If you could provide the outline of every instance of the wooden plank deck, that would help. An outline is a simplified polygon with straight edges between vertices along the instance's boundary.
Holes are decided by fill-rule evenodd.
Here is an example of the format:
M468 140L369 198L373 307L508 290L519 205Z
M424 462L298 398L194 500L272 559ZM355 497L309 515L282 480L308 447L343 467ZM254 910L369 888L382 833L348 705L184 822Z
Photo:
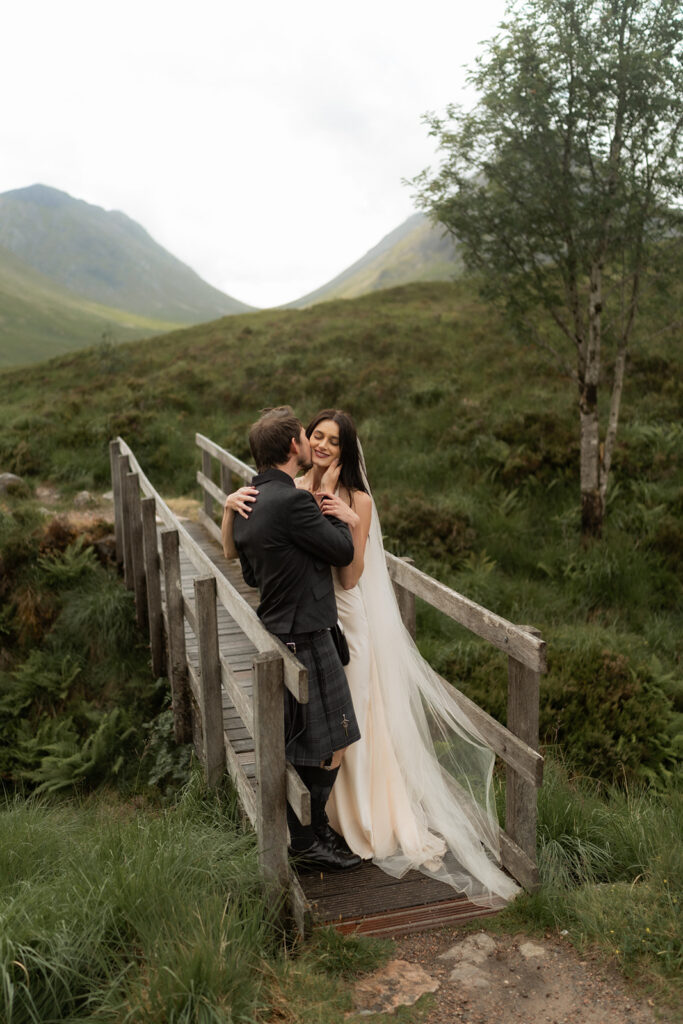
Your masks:
M415 930L423 930L496 913L504 904L503 900L490 908L483 908L454 893L450 887L413 870L398 880L368 862L352 873L301 873L299 879L316 923L331 925L341 932L361 932L366 934L393 935ZM219 601L218 606L219 651L236 674L246 695L252 696L252 660L257 650ZM183 524L195 542L252 607L257 608L258 594L244 583L238 562L226 560L217 544L198 523L183 519ZM223 728L252 786L256 786L254 742L231 701L223 692ZM194 607L194 579L200 574L181 548L180 557L183 597ZM198 643L188 623L185 628L188 661L198 671Z

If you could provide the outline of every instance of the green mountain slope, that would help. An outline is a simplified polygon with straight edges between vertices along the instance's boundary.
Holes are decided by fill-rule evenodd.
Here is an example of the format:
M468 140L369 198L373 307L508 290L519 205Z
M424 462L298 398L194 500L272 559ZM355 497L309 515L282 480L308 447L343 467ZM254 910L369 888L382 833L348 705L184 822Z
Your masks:
M178 327L176 323L158 320L106 307L71 294L22 262L4 248L0 247L0 367L28 364L76 349L96 345L105 337L122 341L144 337Z
M515 341L493 304L479 301L471 281L418 283L300 310L272 310L230 317L114 348L71 353L34 367L0 373L0 471L14 471L33 483L51 480L61 491L110 489L108 440L121 433L161 494L197 494L195 431L200 431L248 460L247 429L263 407L290 402L304 420L326 406L346 407L357 420L386 546L505 618L539 627L549 646L549 673L542 680L541 737L560 746L582 772L660 782L673 769L680 722L670 711L681 670L680 639L683 629L683 495L681 490L683 381L680 336L664 328L678 319L683 277L666 293L645 287L625 385L605 534L601 542L582 546L579 530L578 429L575 389L538 348ZM506 654L460 632L434 612L420 608L419 636L437 669L500 720L505 720L507 680ZM0 498L0 526L6 522L7 504Z
M195 323L248 310L252 308L208 285L196 273L157 244L142 227L117 210L108 212L43 184L0 194L0 245L26 264L71 293L99 304L142 316L177 324Z
M354 298L373 291L418 281L452 280L461 273L462 266L453 240L421 213L416 213L384 238L359 260L322 287L289 304L286 308L302 308L318 302L341 298Z

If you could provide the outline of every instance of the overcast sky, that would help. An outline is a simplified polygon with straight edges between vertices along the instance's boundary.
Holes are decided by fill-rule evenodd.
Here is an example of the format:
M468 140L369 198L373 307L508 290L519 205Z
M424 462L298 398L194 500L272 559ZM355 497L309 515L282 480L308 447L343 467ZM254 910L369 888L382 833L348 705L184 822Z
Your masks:
M343 3L303 0L17 0L3 6L0 54L0 192L41 182L108 209L119 209L143 225L158 242L214 285L243 301L263 307L293 300L324 283L351 264L414 211L409 188L400 183L435 161L434 146L420 120L425 111L443 111L448 102L472 102L464 90L466 69L504 16L504 0L410 0L347 0Z

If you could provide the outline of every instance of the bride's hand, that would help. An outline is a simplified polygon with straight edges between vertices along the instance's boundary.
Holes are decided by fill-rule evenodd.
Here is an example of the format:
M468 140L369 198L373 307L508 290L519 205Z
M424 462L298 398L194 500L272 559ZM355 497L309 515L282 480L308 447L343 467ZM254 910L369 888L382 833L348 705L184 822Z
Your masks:
M333 516L343 521L353 529L360 523L360 516L336 495L318 491L315 496L324 515Z
M250 486L245 486L227 496L224 507L240 514L243 518L248 519L249 515L252 510L252 505L256 500L259 490Z
M333 494L336 490L338 483L341 470L341 465L338 458L332 461L323 474L320 485L320 490L326 492Z

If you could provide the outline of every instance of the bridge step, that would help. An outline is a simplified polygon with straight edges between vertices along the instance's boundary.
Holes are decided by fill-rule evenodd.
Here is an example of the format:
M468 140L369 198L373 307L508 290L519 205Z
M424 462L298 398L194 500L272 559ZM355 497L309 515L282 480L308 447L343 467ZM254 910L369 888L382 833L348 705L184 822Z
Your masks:
M506 905L501 899L490 908L483 908L469 901L463 896L455 896L451 887L416 871L410 871L400 879L394 878L368 862L350 875L343 873L300 874L299 881L318 923L331 925L343 933L355 932L378 935L390 935L433 928L464 921L496 913Z

